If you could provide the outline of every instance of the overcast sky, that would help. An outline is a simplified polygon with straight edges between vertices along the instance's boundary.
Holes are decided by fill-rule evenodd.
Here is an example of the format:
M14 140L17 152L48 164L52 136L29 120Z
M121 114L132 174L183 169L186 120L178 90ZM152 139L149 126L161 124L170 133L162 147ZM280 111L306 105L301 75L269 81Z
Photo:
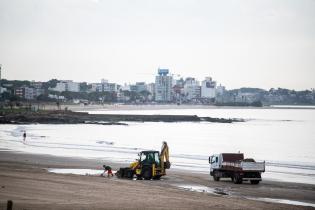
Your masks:
M69 79L76 81L98 82L103 78L120 84L139 81L153 82L158 67L170 69L171 73L185 77L191 76L201 80L208 75L228 88L250 87L271 88L283 87L293 89L306 89L315 88L315 0L260 0L219 1L205 0L13 0L0 0L0 62L3 66L2 78L46 81L52 78Z

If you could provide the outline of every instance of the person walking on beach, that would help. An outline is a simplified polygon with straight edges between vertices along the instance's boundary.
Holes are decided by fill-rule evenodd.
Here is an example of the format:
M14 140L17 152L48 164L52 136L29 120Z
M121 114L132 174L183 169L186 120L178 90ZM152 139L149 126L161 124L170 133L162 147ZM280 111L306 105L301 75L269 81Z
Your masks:
M25 144L26 138L26 131L24 131L23 136L23 141Z
M102 175L103 176L105 176L106 170L107 172L107 176L108 178L111 174L112 178L114 176L112 172L112 170L110 166L103 165L104 171Z

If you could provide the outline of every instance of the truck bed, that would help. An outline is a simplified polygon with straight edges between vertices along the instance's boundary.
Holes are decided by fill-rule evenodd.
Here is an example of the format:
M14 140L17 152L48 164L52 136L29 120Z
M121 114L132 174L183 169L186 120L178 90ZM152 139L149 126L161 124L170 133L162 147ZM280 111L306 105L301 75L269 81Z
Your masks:
M238 162L232 162L224 161L223 163L222 161L221 168L223 169L237 171L246 171L251 172L249 171L258 172L265 172L265 162L242 162L244 161Z

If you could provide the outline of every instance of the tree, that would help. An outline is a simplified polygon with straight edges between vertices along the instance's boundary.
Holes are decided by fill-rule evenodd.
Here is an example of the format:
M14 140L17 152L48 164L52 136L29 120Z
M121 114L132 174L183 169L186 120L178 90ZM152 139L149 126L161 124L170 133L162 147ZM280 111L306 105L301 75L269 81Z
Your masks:
M46 89L52 88L56 87L56 86L59 81L56 79L52 79L44 83L43 84L43 88Z
M80 91L83 92L87 92L88 88L89 88L86 82L82 82L81 84L80 82Z

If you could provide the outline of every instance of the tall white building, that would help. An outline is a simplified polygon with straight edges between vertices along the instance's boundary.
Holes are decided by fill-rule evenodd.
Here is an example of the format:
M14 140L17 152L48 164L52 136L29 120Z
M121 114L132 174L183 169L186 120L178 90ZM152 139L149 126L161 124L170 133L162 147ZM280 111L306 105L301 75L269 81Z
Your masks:
M66 90L72 92L80 92L80 83L75 82L71 81L67 81L66 84Z
M202 81L201 90L201 97L204 98L215 98L216 96L216 82L211 79L213 78L209 77L206 77L204 81Z
M195 80L195 78L190 78L190 77L185 80L184 89L184 94L186 98L186 99L190 100L200 98L201 94L201 90L199 81Z
M171 101L172 82L172 76L168 76L169 72L169 70L167 69L160 69L159 67L158 72L158 76L156 76L155 83L155 101L162 102L167 102Z
M58 82L56 85L56 87L50 89L54 90L52 91L62 92L66 91L66 83L62 82Z
M216 96L222 96L224 94L225 90L225 86L222 86L220 83L220 85L216 87Z
M90 91L93 92L102 92L102 84L100 83L92 83L90 84L91 86Z
M71 80L64 80L62 81L61 81L57 83L55 88L52 88L52 90L60 92L68 91L73 92L79 92L80 90L80 84L76 82L74 82Z
M155 83L149 83L147 86L147 90L152 94L150 95L155 95Z

